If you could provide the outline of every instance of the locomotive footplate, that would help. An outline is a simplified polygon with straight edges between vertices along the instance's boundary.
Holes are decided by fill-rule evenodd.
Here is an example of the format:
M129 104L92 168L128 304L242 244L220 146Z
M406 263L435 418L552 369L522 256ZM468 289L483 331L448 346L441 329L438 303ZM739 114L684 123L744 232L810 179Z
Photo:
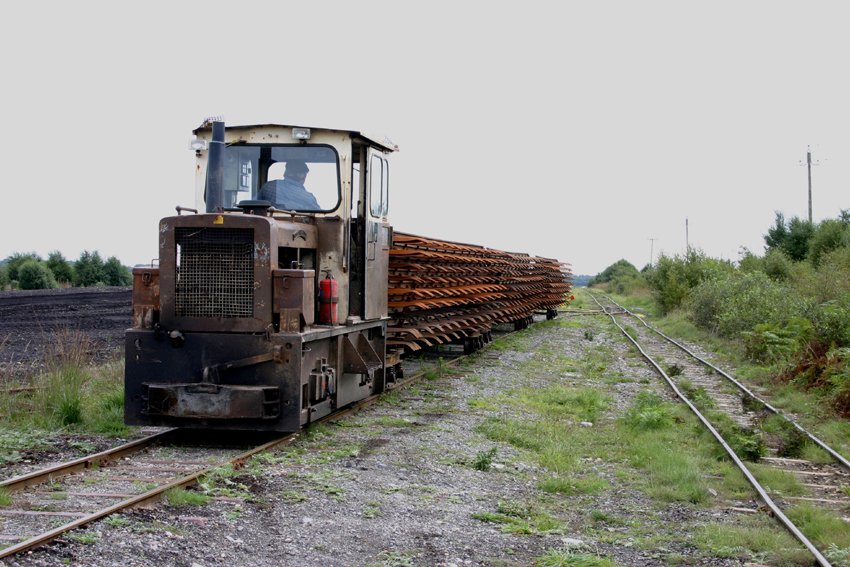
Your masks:
M277 419L280 413L280 388L272 386L252 386L225 384L201 383L142 383L142 396L147 415L167 416L185 418L224 419Z

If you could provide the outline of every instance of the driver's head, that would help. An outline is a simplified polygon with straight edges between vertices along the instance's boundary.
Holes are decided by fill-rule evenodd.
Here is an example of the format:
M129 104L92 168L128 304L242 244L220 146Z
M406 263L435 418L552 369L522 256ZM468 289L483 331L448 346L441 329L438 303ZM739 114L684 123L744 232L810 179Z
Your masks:
M293 178L304 179L309 171L309 169L305 162L301 161L287 161L284 174L284 178Z

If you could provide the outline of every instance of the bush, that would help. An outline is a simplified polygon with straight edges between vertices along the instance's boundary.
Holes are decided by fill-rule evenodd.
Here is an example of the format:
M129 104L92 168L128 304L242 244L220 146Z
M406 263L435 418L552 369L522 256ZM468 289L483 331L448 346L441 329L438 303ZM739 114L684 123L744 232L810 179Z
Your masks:
M722 278L707 280L694 289L688 302L687 307L690 316L696 325L729 338L739 338L744 331L752 331L757 325L765 323L784 328L794 317L802 316L804 304L801 299L787 286L774 281L761 271L742 274L730 274Z
M622 277L639 277L640 273L633 264L622 258L608 267L589 281L588 286L611 282L614 279Z
M691 290L702 282L718 278L735 270L730 262L709 258L702 252L698 250L691 250L685 257L677 256L672 257L662 256L654 268L648 271L646 275L648 283L652 289L656 300L665 314L683 305Z
M824 346L832 348L838 348L850 346L850 294L838 300L832 300L812 306L808 312L813 325L815 339Z
M49 254L46 264L53 274L57 282L64 283L71 283L73 280L74 273L72 265L69 263L59 251L54 251Z
M10 281L19 281L19 267L29 260L41 261L41 259L36 253L16 253L7 258L6 263L7 274Z
M786 223L783 213L777 212L774 225L764 237L768 250L782 250L791 260L798 261L805 260L809 252L809 243L815 231L814 225L809 221L795 217Z
M850 245L850 226L846 223L840 220L834 219L828 219L821 222L813 233L809 242L809 259L816 268L824 255L836 249Z
M112 256L106 262L103 267L104 283L110 286L128 286L132 284L132 275L129 269L122 265L116 257Z
M0 292L4 289L10 284L10 280L8 274L8 268L4 265L0 265Z
M850 248L840 248L827 253L821 257L817 272L809 272L809 278L799 278L797 284L801 294L813 296L815 301L820 302L835 300L850 293Z
M52 289L57 287L55 279L52 273L44 262L31 259L26 261L18 267L19 285L21 289L31 290L38 289Z
M812 323L802 318L794 318L785 326L779 326L769 323L758 324L752 331L742 331L746 356L754 361L771 363L787 359L798 351L810 338L812 334Z
M93 252L83 251L80 257L75 264L74 268L75 274L74 284L81 287L95 286L100 282L105 282L104 264L102 259L97 251Z
M785 253L780 250L771 250L766 253L762 263L763 269L762 271L775 281L780 282L788 281L791 277L792 273L792 262Z

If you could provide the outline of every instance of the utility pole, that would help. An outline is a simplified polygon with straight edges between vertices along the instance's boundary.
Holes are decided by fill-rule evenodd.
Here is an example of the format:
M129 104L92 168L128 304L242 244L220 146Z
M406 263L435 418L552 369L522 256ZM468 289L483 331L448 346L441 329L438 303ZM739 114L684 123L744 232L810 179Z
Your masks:
M819 165L819 162L813 162L810 146L807 146L807 158L805 164L807 166L808 186L808 220L811 224L813 220L812 211L812 178L811 169L813 165ZM799 164L803 165L802 159Z
M812 222L812 193L811 170L811 164L812 164L810 147L807 146L807 159L808 181L808 220L811 225Z
M653 263L654 242L654 241L658 239L655 238L649 238L648 240L652 241L651 242L650 262L649 263L650 268L652 267Z

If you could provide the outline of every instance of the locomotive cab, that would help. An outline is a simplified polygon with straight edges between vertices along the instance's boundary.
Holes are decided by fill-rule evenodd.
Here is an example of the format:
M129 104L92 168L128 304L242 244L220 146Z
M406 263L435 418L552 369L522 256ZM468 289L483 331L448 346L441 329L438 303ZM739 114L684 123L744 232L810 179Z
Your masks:
M387 220L389 193L388 155L397 148L354 131L308 128L274 124L225 127L223 123L207 121L194 131L197 211L178 207L178 214L159 221L159 266L134 269L133 326L126 334L125 383L125 420L127 424L279 431L293 431L318 417L384 389L386 376L387 278L392 229Z

